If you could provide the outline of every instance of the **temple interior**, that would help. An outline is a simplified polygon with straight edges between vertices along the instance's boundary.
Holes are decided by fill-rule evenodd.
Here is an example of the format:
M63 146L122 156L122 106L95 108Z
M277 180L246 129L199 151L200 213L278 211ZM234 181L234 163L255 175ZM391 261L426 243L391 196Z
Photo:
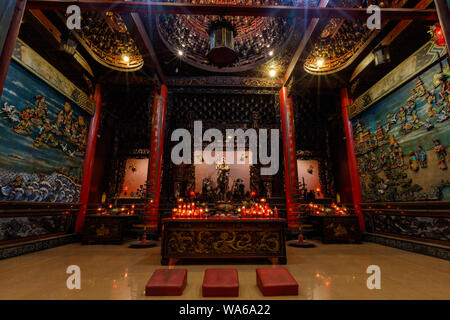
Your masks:
M0 8L0 300L42 300L219 299L264 300L331 300L450 299L450 76L449 59L450 23L449 0L182 0L108 1L2 0Z

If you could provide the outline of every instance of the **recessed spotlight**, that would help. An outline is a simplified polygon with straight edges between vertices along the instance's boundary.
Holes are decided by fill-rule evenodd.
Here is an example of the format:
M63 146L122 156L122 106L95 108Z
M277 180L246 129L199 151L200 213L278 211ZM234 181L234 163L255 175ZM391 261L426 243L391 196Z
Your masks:
M273 56L274 53L272 49L270 52L269 50L269 56Z
M318 68L321 68L323 66L324 62L325 61L321 58L319 58L316 62Z
M178 54L179 56L183 56L183 51L179 50L178 49Z
M123 61L127 63L131 60L130 59L129 56L126 55L122 57Z
M269 69L269 73L270 77L275 77L276 73L276 70L275 69L271 69L270 71Z

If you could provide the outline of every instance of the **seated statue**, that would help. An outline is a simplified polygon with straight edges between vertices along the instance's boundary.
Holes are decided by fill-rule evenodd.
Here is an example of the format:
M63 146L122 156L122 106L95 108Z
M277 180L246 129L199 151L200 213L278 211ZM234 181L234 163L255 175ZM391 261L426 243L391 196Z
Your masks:
M226 164L225 159L224 157L222 160L223 161L216 164L217 178L217 184L218 188L217 192L219 200L224 201L226 200L226 196L228 191L228 184L230 171L230 167Z
M202 179L202 197L203 201L211 202L215 200L214 198L215 192L214 194L214 189L212 185L211 179L209 177Z
M244 189L244 181L241 179L239 178L234 180L232 190L232 196L233 200L242 201L242 200L244 197L245 190Z

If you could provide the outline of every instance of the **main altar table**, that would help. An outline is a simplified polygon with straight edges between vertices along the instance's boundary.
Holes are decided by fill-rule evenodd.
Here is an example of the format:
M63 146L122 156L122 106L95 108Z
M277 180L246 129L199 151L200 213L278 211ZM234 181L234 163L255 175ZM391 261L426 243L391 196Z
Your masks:
M275 218L262 219L242 218L207 218L205 219L163 219L161 254L162 254L161 265L167 265L170 259L178 259L182 260L191 259L255 259L268 258L277 263L286 264L286 256L285 235L286 223L285 219Z

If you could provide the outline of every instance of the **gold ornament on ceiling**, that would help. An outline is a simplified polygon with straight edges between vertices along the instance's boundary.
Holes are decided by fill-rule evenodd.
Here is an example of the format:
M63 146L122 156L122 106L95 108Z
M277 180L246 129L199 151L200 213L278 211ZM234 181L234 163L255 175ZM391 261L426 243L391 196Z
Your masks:
M294 19L281 17L226 16L192 15L177 14L179 15L159 15L156 20L157 29L162 40L175 56L193 66L205 70L215 72L236 72L249 70L266 62L277 56L288 43L295 32ZM246 6L251 5L262 5L259 0L242 1L238 0L201 0L201 4L212 4L217 3ZM288 5L291 1L285 0L267 0L264 4L277 5ZM309 1L299 0L299 4L304 3L316 4L317 0ZM200 3L195 0L187 0L183 3Z
M321 74L329 74L337 72L349 66L375 36L378 30L371 30L367 28L366 21L360 20L353 21L333 18L329 22L322 30L319 37L313 41L312 48L308 55L304 64L304 69L309 73L318 75ZM361 0L341 0L333 2L330 6L341 7L356 7L363 8L371 4L381 7L402 7L406 1L404 0L373 0L369 1Z
M102 13L94 12L87 12L83 14L82 29L76 33L78 39L83 46L96 61L105 66L114 70L128 72L136 71L142 68L144 64L144 60L138 48L127 29L126 25L118 14L111 12Z

